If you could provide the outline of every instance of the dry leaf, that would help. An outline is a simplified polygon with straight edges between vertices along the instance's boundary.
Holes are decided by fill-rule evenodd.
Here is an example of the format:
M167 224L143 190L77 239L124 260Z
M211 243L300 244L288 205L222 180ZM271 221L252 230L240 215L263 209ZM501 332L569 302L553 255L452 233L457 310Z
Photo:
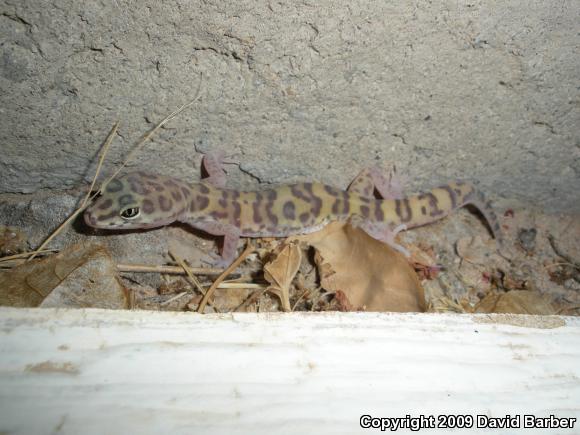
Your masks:
M536 292L521 290L514 290L503 294L489 294L474 307L473 312L478 313L501 313L524 314L549 315L557 314L555 309L547 297Z
M44 259L27 262L8 271L0 274L0 304L21 307L33 307L37 306L48 307L79 307L124 308L126 304L126 297L122 287L117 280L115 267L111 260L109 253L101 246L77 244Z
M300 249L296 243L288 243L282 250L276 257L276 258L264 266L264 277L270 284L268 290L276 294L280 297L283 311L291 311L289 299L289 289L293 279L299 268L302 257Z
M320 272L322 288L332 292L343 291L350 306L370 311L423 312L426 306L423 289L413 269L405 258L387 245L370 237L363 231L343 223L336 222L328 225L322 230L315 233L292 238L303 241L316 248L319 253L318 265Z

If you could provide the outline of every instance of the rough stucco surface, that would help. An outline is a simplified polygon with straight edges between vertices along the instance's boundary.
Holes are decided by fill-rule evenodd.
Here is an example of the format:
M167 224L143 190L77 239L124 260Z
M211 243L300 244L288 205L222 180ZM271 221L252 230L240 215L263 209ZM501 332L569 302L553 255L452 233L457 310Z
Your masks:
M118 163L139 137L165 116L194 97L202 74L201 99L166 127L138 155L133 165L195 180L196 151L223 148L240 166L229 166L233 185L288 182L311 177L343 187L362 167L391 160L408 178L412 190L457 178L473 179L489 194L559 211L580 211L580 33L580 3L566 0L547 2L537 0L417 2L323 1L316 2L220 1L103 1L95 2L23 0L0 0L0 63L1 111L0 134L0 192L24 193L77 186L95 169L96 152L116 119L122 124L109 156L108 169Z

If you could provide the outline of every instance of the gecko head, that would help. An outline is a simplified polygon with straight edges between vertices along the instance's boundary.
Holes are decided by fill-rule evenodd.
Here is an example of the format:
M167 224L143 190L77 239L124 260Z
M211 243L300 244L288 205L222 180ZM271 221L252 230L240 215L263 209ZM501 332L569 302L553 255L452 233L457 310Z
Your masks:
M92 227L104 229L132 229L151 228L166 225L176 220L188 206L189 198L189 189L185 183L173 178L141 172L134 172L111 180L104 189L101 196L84 212L84 219L86 224Z

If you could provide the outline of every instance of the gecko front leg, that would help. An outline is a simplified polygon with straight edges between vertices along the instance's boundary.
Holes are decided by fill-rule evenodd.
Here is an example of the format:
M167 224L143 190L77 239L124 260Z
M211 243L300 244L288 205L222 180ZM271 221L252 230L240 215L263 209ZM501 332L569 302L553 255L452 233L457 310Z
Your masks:
M184 222L197 229L199 229L207 233L218 237L223 236L223 242L221 248L221 258L217 259L214 263L215 266L224 268L230 265L234 260L236 258L238 242L240 238L240 230L235 225L212 221L185 220Z
M202 180L203 182L219 188L224 188L226 184L226 173L222 166L222 163L225 156L225 152L217 150L204 155L202 159Z

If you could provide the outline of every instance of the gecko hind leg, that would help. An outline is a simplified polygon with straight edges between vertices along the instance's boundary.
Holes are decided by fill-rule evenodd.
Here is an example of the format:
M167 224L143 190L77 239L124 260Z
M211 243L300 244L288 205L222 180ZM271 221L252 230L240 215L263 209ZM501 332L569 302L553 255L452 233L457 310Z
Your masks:
M392 168L386 176L380 167L374 166L363 169L352 182L349 186L347 190L367 198L374 198L375 189L382 199L400 199L404 197L403 189L402 187L403 183L402 178L396 172L396 168L393 164Z

